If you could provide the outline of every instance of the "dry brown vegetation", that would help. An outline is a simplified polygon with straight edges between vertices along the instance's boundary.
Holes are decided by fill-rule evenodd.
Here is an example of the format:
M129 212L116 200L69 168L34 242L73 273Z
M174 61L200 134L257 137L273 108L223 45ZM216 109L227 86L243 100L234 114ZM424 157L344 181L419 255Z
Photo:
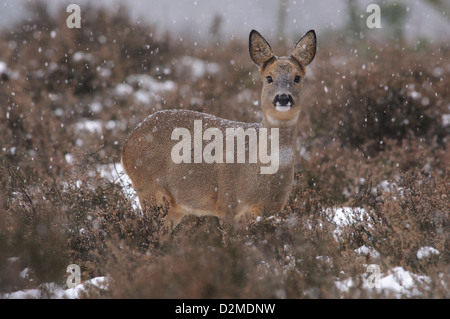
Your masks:
M129 132L149 114L159 109L180 108L202 111L232 120L259 121L262 117L257 103L260 87L256 68L250 61L246 41L234 40L211 46L194 45L171 34L161 34L153 27L131 21L122 9L120 14L92 8L83 17L81 29L67 29L64 10L56 17L49 16L43 4L33 7L33 18L1 31L0 58L7 66L0 76L0 293L36 287L45 282L65 283L67 264L81 265L83 281L100 275L112 278L108 289L94 295L105 298L319 298L399 297L390 292L364 287L366 264L377 263L384 274L396 266L429 279L425 282L416 282L417 297L427 298L449 298L450 269L449 262L449 147L450 50L448 44L421 48L391 46L389 42L365 42L357 49L334 37L329 41L319 34L319 50L305 81L303 109L300 121L295 183L287 207L277 215L249 221L242 230L219 224L213 217L189 217L169 236L160 226L167 208L155 207L147 212L137 209L123 191L127 186L100 175L103 165L118 163L122 146ZM338 228L327 208L341 206L365 208L365 218ZM174 83L177 89L154 92L132 74L150 75L157 83ZM440 253L418 259L417 250L428 245ZM80 123L94 120L102 124L98 130L81 129ZM348 290L341 290L336 283L350 280L354 283ZM199 62L206 70L197 76L191 67ZM361 253L362 246L374 249L377 253ZM277 54L284 54L289 49L275 48ZM412 296L405 291L400 297Z

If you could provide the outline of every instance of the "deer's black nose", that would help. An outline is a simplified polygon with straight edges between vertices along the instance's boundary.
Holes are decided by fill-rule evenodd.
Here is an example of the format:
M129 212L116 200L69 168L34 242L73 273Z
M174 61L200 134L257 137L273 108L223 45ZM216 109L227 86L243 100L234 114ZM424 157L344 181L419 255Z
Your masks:
M291 95L289 94L280 94L275 96L273 103L276 106L290 106L293 104L293 100Z

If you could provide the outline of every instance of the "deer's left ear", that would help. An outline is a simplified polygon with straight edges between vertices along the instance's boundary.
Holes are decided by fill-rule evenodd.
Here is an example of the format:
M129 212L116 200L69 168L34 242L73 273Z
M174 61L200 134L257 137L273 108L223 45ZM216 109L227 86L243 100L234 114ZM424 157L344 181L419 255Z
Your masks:
M316 35L314 30L310 30L299 40L294 49L292 56L297 60L304 66L306 66L311 63L315 56L316 52Z

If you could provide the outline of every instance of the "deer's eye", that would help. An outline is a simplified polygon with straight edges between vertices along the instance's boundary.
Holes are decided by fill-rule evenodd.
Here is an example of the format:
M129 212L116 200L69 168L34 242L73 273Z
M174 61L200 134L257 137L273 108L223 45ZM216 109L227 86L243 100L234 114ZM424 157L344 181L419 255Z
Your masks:
M268 83L272 83L273 81L272 77L271 76L267 76L266 78Z
M296 76L294 80L295 83L299 83L301 78L300 76Z

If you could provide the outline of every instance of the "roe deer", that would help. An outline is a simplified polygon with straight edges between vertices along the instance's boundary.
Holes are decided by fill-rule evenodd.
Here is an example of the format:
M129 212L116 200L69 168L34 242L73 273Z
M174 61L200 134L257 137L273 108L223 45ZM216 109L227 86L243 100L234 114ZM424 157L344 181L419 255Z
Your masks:
M262 123L249 123L230 121L199 112L184 110L169 110L159 111L148 116L129 136L123 148L121 160L124 169L131 179L143 209L152 199L161 204L165 198L170 204L165 224L175 227L185 214L218 216L227 222L240 219L245 214L260 215L265 212L274 213L281 211L287 201L294 177L294 160L297 131L297 121L301 108L300 102L301 84L305 75L305 67L314 59L316 51L316 36L313 30L308 31L296 44L291 56L283 57L275 56L269 43L257 31L252 30L249 37L249 50L251 58L258 67L263 81L261 100L263 115ZM238 151L242 153L243 149L233 145L235 137L242 142L249 153L247 163ZM269 141L272 146L271 157L277 163L267 168L268 157L265 143ZM211 141L202 152L203 141ZM259 133L259 143L251 145ZM255 152L266 159L255 159ZM202 136L200 131L204 128L208 128ZM189 140L194 135L193 147ZM225 160L221 153L227 151Z

